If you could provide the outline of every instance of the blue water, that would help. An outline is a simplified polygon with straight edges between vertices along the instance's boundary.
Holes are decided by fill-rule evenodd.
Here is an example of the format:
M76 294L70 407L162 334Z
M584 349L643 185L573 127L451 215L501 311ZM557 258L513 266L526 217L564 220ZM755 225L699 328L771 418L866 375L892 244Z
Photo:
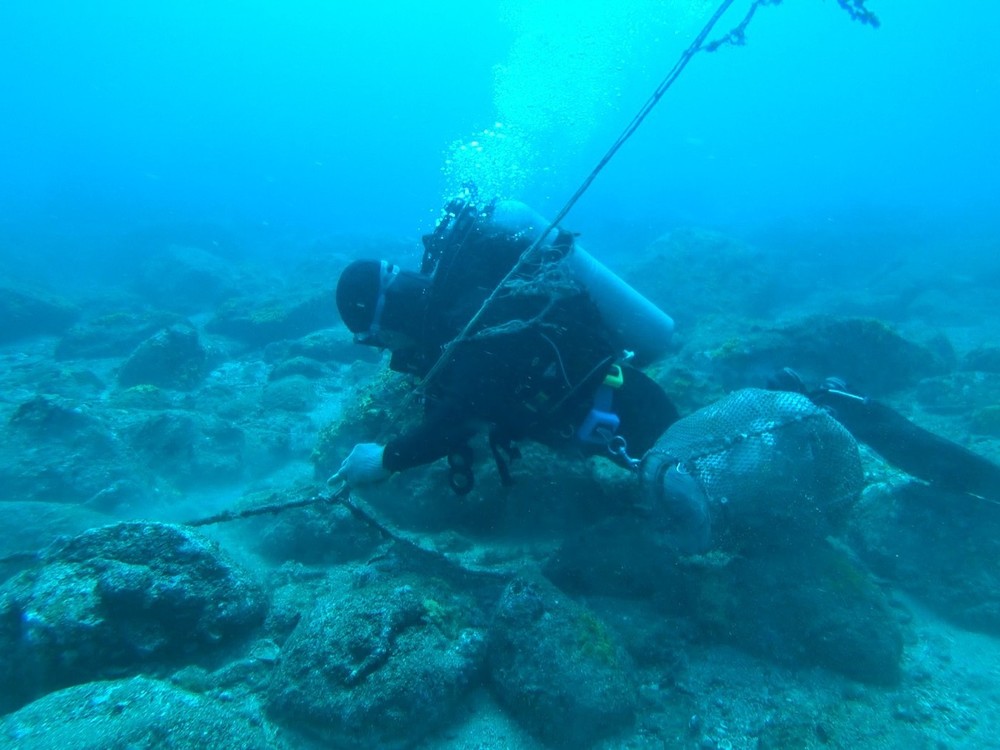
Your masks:
M0 375L1 557L114 518L186 519L253 504L331 474L353 441L372 441L376 423L393 387L335 319L331 291L351 258L383 252L411 269L446 200L470 182L486 197L516 198L551 218L573 195L682 55L721 0L376 0L351 5L335 0L9 0L0 3ZM1000 229L1000 4L995 0L866 0L880 28L852 21L837 0L788 0L758 8L742 44L698 54L562 222L595 254L678 320L679 353L652 372L686 412L699 408L733 385L759 384L785 355L803 356L813 376L860 374L930 361L888 396L920 424L1000 462L1000 367L995 310ZM630 648L645 658L636 746L756 747L788 727L826 743L828 718L841 745L915 747L920 732L944 747L996 746L997 640L938 628L922 606L996 636L996 518L979 528L971 510L939 518L917 505L916 512L867 516L864 550L890 569L878 588L909 590L922 604L892 602L907 637L901 687L860 692L822 671L802 669L766 623L748 640L795 668L747 666L727 648L684 652L689 627L615 611ZM351 602L385 556L357 533L282 517L272 525L219 533L226 546L289 568L262 571L281 591L259 642L205 660L212 679L189 673L175 682L260 711L268 673L299 615L329 595L327 584L295 567L315 564ZM396 509L405 527L457 516L460 528L440 549L474 558L485 527L483 560L541 559L545 549L509 553L502 517L542 530L568 506L586 516L627 485L602 472L564 477L531 455L518 476L524 493L512 503L436 505L442 466ZM130 380L122 370L172 323L206 343L188 360L195 383ZM494 747L531 748L506 739L528 735L490 699L467 715L464 704L421 749L481 747L479 726L501 725ZM718 561L702 566L706 592L698 621L714 634L731 602L712 571ZM25 699L118 672L97 667L25 680ZM0 720L0 748L17 746L34 721L45 748L49 703L32 719ZM866 454L875 501L896 509L898 476ZM460 620L434 586L421 601L422 622L443 630ZM32 610L0 627L0 644L25 646L43 618ZM69 574L35 597L56 612L87 584ZM579 564L581 579L623 581L611 551ZM21 704L1 691L21 681L20 662L0 653L0 713ZM742 20L752 0L736 0L708 39L719 39ZM585 619L585 645L606 658L612 647L596 620ZM898 323L917 344L893 353L887 327ZM501 498L491 460L482 458L484 497ZM80 655L57 640L44 656L57 666ZM263 652L226 674L221 659ZM813 335L813 314L825 331L842 331L840 342ZM791 321L788 349L767 336ZM49 517L21 506L63 504ZM129 707L105 696L82 705ZM0 578L0 607L14 608ZM122 674L146 673L138 657ZM871 726L856 721L871 701ZM156 677L192 664L170 662Z
M466 164L458 175L445 171L458 143L481 142L495 191L523 198L550 214L562 205L662 78L714 8L714 3L625 1L608 10L599 2L370 3L294 2L64 2L43 0L0 7L0 222L111 230L164 221L208 221L305 236L369 225L384 231L414 234L430 225L443 198L465 175L482 177L482 171ZM969 0L958 5L892 0L868 3L883 22L878 30L852 22L832 0L798 0L761 8L750 26L746 45L699 56L581 202L570 223L592 231L621 222L660 228L678 222L732 228L783 220L851 222L861 216L933 219L954 225L993 221L1000 188L998 130L1000 52L992 36L1000 17L1000 6L987 0ZM713 37L737 24L750 3L736 2ZM513 147L481 135L498 123L519 142Z

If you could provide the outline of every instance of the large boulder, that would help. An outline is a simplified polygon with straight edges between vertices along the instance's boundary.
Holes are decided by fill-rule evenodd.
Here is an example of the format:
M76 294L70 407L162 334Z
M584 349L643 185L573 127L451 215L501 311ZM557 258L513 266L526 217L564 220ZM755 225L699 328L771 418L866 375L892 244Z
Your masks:
M902 634L895 612L870 572L839 548L822 541L791 547L777 545L745 551L738 555L719 551L704 555L678 556L655 531L638 521L610 521L569 540L549 561L545 570L561 587L593 596L634 596L659 602L664 618L686 618L703 641L732 645L786 666L820 666L866 683L893 684L901 678Z
M376 579L358 588L324 595L309 614L303 618L285 644L269 694L269 713L286 726L337 748L380 748L387 750L408 747L451 718L458 702L464 697L478 675L486 652L483 635L462 598L442 585L416 579L409 582Z
M92 500L113 487L134 486L135 471L125 446L101 417L79 402L62 398L37 396L20 404L10 416L3 432L5 460L0 461L0 496L7 500L36 500L56 502L84 502Z
M0 329L0 343L43 334L58 334L66 330L78 315L78 311L67 302L45 294L3 285L0 289Z
M786 666L819 666L862 682L890 686L900 681L903 639L900 623L887 598L870 573L843 550L826 543L803 545L801 549L728 558L714 555L688 559L682 571L680 598L706 640L731 644Z
M230 261L196 246L171 244L148 259L141 271L137 283L138 290L144 298L165 309L188 313L208 311L238 288L240 283L240 274Z
M82 321L66 331L56 346L55 357L59 360L86 358L107 358L127 356L143 341L165 328L178 323L182 320L179 316L158 311L139 312L119 310Z
M208 331L226 336L254 346L264 346L273 342L289 339L296 339L321 329L332 327L339 322L333 301L328 292L291 292L286 298L263 300L256 298L232 298L217 309L215 316L206 327Z
M196 387L205 375L207 354L200 342L197 331L189 325L173 325L158 332L141 343L123 364L118 373L119 384L126 388L138 385L149 385L178 390L190 390Z
M138 748L170 748L174 750L274 750L283 746L276 738L256 721L215 701L146 677L83 684L54 692L0 719L0 747L22 750L134 750Z
M630 660L609 629L595 613L567 597L542 578L523 576L512 581L503 593L497 606L490 632L489 674L493 687L500 700L524 727L550 745L571 748L585 748L632 725L637 705L637 688Z
M166 524L130 522L92 529L65 542L39 564L14 576L0 587L0 708L10 710L53 689L175 662L200 658L238 641L263 622L267 604L261 585L211 541L188 529Z
M857 390L867 395L883 395L915 384L923 378L941 374L953 365L954 354L945 342L933 342L927 345L909 340L891 326L877 319L813 316L772 327L735 330L732 337L700 353L713 375L728 389L763 384L774 371L787 366L795 368L809 384L815 384L832 375L843 378Z

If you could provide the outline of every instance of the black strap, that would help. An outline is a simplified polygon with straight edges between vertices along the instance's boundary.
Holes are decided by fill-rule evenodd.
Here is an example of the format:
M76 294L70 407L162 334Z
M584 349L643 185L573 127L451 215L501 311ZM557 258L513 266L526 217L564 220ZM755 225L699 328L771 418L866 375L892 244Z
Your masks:
M493 426L489 433L489 445L503 486L512 486L513 478L509 469L509 462L521 457L520 451L510 438L502 435L497 426Z

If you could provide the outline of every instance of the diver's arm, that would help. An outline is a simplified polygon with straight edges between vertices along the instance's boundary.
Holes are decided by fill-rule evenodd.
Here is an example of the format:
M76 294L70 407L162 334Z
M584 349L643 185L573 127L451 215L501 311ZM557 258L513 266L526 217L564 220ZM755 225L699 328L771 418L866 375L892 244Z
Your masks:
M452 405L446 405L428 414L422 423L415 428L388 442L383 455L383 467L390 472L396 472L431 463L450 454L464 446L475 433L462 416L461 410Z

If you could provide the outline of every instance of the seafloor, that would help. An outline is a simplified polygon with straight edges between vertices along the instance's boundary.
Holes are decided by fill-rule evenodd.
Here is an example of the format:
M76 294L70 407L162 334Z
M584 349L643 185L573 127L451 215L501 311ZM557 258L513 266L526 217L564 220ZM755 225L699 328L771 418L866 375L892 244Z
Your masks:
M836 534L683 556L666 550L635 508L636 489L628 473L597 460L573 460L530 445L513 465L515 486L502 489L485 445L478 445L477 488L463 499L451 494L440 466L396 477L345 505L330 502L194 528L184 521L313 498L348 449L409 418L398 409L409 384L386 372L384 361L354 346L337 320L331 293L339 270L358 253L384 254L415 266L418 243L346 236L307 246L248 247L205 228L133 235L88 263L65 242L39 262L32 235L0 237L9 259L0 282L0 574L0 746L14 748L538 748L1000 748L1000 507L986 499L940 492L900 472L862 445L866 488ZM649 370L687 414L742 386L761 386L772 370L791 365L810 383L835 374L927 428L1000 462L1000 350L996 309L1000 262L996 239L943 233L806 231L759 234L746 241L698 230L676 230L644 249L615 256L590 248L677 319L677 351Z

